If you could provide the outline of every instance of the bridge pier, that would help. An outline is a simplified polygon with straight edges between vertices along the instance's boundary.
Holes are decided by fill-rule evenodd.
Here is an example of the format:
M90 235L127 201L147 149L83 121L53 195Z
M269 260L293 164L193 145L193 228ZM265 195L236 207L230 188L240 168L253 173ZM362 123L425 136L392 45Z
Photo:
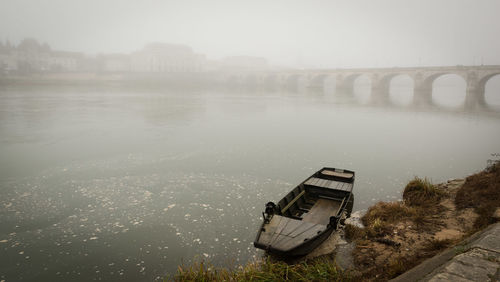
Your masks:
M320 75L320 76L313 77L309 77L307 81L306 87L315 91L323 91L324 89L324 76Z
M430 82L424 79L423 78L421 74L417 74L414 78L414 92L413 105L418 108L424 108L424 107L428 108L433 107L432 96L432 81Z
M343 75L337 75L336 78L336 93L338 93L342 95L353 95L354 90L354 86L353 79L349 79L346 77L341 76Z
M390 90L390 81L384 80L386 79L381 79L378 74L374 74L371 78L372 83L371 86L371 103L377 105L386 105L390 104L389 92Z
M474 111L482 107L485 107L484 95L485 93L485 85L482 85L476 74L472 72L467 75L467 84L465 101L464 106L464 111Z

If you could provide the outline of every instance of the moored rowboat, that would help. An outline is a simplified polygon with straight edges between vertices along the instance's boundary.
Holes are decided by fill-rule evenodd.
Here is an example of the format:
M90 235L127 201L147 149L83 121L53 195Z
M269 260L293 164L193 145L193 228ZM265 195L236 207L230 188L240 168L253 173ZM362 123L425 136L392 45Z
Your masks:
M330 234L336 230L343 220L349 216L352 210L353 200L352 192L355 176L354 171L332 168L323 168L309 177L296 187L276 204L272 202L267 203L263 218L263 222L254 241L254 246L276 255L283 256L299 256L307 254L323 242Z

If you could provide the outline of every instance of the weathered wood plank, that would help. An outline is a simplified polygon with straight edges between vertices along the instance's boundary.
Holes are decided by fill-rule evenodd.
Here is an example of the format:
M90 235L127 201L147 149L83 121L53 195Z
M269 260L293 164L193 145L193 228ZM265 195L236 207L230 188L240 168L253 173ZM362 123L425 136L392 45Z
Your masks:
M341 203L337 201L325 199L318 199L318 200L308 213L303 217L303 221L326 225L329 223L329 218L335 214L339 208Z
M289 250L301 244L305 241L305 239L309 240L316 236L318 233L323 231L326 229L326 225L315 224L303 232L294 237L285 236L281 236L279 237L279 241L277 240L273 246L283 250Z
M338 181L324 179L316 178L311 178L304 184L314 186L325 188L336 189L338 190L349 191L352 184Z
M283 213L287 211L285 210L287 210L301 197L305 194L305 190L301 192L292 200L280 211Z
M321 174L326 175L338 177L345 178L352 178L354 174L346 172L341 172L330 170L326 170L326 169L321 171Z

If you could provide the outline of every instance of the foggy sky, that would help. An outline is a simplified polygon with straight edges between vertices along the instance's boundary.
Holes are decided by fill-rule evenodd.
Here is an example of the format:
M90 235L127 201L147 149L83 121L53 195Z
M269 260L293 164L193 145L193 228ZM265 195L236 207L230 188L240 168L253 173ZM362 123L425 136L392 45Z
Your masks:
M500 64L500 0L426 0L414 1L392 0L337 1L301 0L250 0L246 1L230 0L182 0L177 1L157 0L0 0L0 40L8 40L15 43L28 36L49 44L53 49L84 52L89 54L118 52L129 53L140 48L147 43L158 41L191 45L195 52L206 54L209 59L233 55L265 56L271 63L299 67L390 67L394 66Z

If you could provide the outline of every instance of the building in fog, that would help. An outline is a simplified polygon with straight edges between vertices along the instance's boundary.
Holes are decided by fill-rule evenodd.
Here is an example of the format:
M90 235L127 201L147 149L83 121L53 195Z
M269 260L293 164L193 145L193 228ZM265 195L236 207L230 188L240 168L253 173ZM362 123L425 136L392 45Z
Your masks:
M59 51L53 51L47 55L45 63L45 69L50 71L61 72L74 72L79 70L80 64L84 57L84 55L80 53L73 52Z
M221 70L228 71L253 71L266 70L268 67L268 63L266 59L262 57L242 56L233 56L231 57L227 57L222 60L219 65Z
M7 74L13 73L20 74L24 74L46 72L71 72L78 71L79 63L84 57L83 53L56 51L52 50L48 44L41 44L34 39L24 39L16 46L14 46L9 43L0 43L0 73Z
M110 72L131 72L131 59L130 55L122 54L105 54L97 56L97 60L100 64L99 71Z
M184 45L160 43L153 43L146 46L141 50L131 54L131 71L136 72L158 72L181 73L200 72L202 71L206 60L204 55L194 53L190 47Z
M11 55L11 50L12 52L13 48L8 40L4 45L4 43L0 41L0 76L1 74L5 74L8 72L13 69L17 69L17 62L13 59Z
M156 43L148 44L142 49L130 54L102 54L95 56L89 56L81 53L52 50L49 45L40 43L34 39L24 39L16 46L8 42L4 43L0 41L0 75L19 74L71 72L91 73L95 72L110 73L187 73L210 72L257 71L265 70L269 67L267 60L261 57L239 56L227 57L221 60L208 60L205 55L196 53L188 46L178 44Z

